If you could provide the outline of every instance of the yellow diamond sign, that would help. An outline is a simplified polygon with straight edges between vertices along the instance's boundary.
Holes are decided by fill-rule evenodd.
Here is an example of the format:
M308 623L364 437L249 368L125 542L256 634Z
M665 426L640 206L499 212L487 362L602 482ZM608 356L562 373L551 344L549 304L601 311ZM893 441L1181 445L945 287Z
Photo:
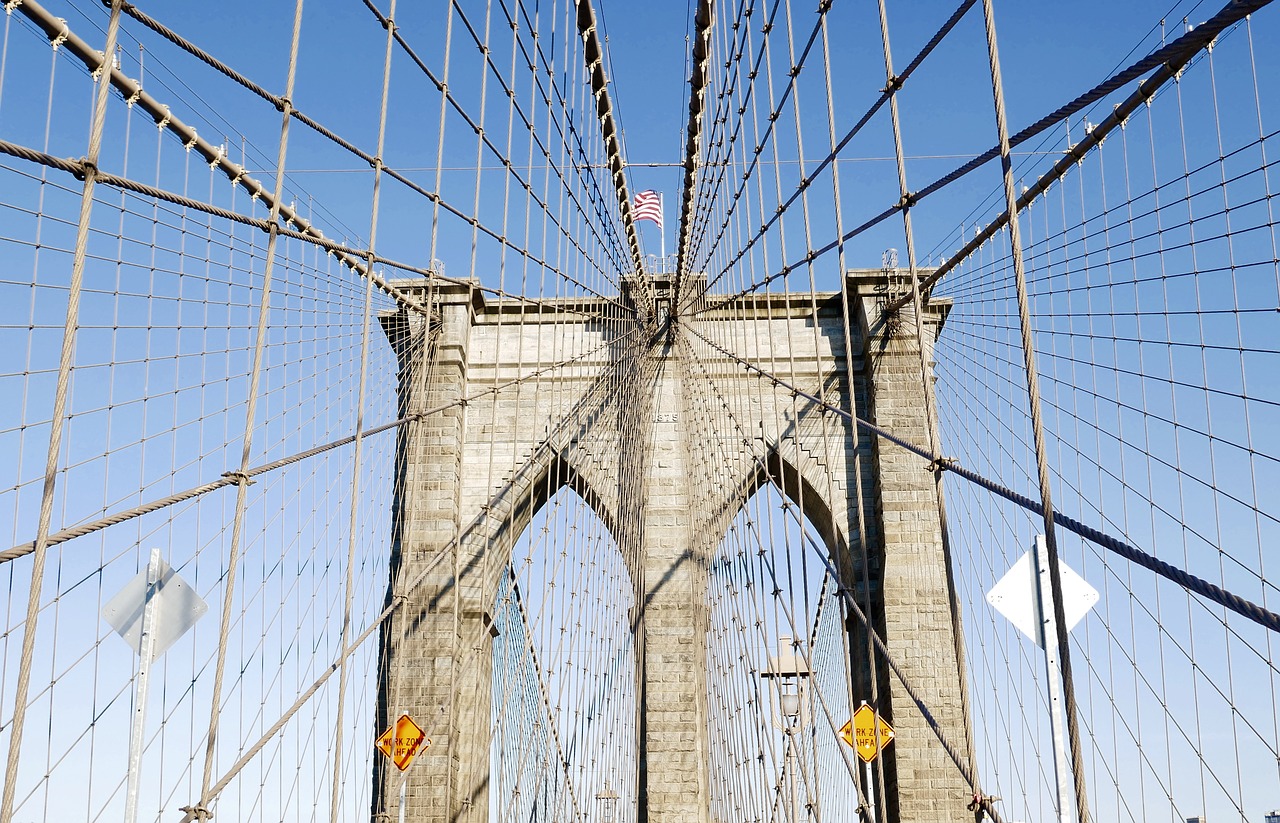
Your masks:
M840 735L846 743L853 747L861 759L868 763L873 762L880 752L894 738L894 731L884 720L880 719L874 710L868 705L864 703L854 714L852 719L841 728Z
M404 714L376 740L376 746L383 754L392 759L399 770L403 771L410 766L420 750L430 747L431 741L425 737L425 733L411 718L408 714Z

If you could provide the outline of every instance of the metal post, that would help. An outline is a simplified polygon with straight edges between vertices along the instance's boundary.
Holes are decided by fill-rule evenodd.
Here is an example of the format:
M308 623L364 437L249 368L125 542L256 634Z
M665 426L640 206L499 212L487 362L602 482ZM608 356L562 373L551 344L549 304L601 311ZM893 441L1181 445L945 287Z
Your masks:
M128 774L124 823L136 823L145 729L145 716L149 685L149 671L154 657L156 608L155 601L161 574L161 550L153 547L147 569L147 587L144 601L139 649L139 668L135 684L135 699L129 746Z
M864 777L866 784L866 801L868 813L868 820L872 823L876 823L877 817L875 798L874 772L870 761L863 761ZM877 711L875 715L876 721L873 725L873 732L878 752L881 743L879 729L879 716ZM862 699L861 706L867 706L868 702Z
M876 823L877 815L873 782L874 777L871 762L863 761L864 778L866 785L865 797L867 805L868 819L871 823Z
M1070 816L1068 811L1069 793L1062 713L1061 676L1056 639L1057 625L1053 609L1045 606L1052 603L1052 598L1047 545L1043 535L1037 535L1033 554L1035 581L1033 588L1036 613L1040 632L1038 640L1044 652L1048 689L1048 698L1053 748L1053 757L1057 797L1056 806L1058 823L1070 823Z

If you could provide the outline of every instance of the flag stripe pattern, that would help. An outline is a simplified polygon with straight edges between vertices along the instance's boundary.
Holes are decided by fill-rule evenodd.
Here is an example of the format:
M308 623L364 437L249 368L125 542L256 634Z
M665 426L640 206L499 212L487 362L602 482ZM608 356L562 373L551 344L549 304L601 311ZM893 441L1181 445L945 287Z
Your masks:
M634 200L634 217L635 221L648 220L656 223L661 230L663 224L662 207L662 195L654 190L648 190L637 193Z

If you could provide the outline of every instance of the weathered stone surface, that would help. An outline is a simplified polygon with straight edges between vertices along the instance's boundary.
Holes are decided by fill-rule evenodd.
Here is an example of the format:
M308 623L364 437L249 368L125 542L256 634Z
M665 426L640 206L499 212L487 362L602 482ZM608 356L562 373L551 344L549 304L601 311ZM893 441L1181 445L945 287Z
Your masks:
M881 634L951 740L964 749L962 702L952 632L950 590L932 475L921 459L895 446L872 443L845 420L751 375L686 332L660 336L648 350L610 340L622 324L600 324L578 312L605 311L604 305L579 299L532 310L514 301L486 300L466 286L445 286L430 296L440 322L434 333L402 314L381 319L402 363L401 398L405 414L427 412L471 395L476 399L425 416L401 429L389 596L407 600L383 635L379 723L408 711L435 741L407 779L406 821L487 823L491 662L487 617L513 546L536 510L566 484L582 496L616 537L635 584L637 669L639 676L639 819L645 823L709 823L714 787L707 767L707 563L746 495L772 481L816 528L854 592L867 599ZM854 412L917 443L928 443L928 429L914 321L886 324L877 313L887 280L881 271L850 275L852 338L846 341L839 295L755 295L733 311L708 311L696 321L699 334L798 387ZM966 820L964 786L921 717L881 665L874 685L899 735L885 760L890 821ZM400 774L378 764L373 812L396 819ZM856 625L852 627L856 699L872 700L872 681ZM485 394L484 390L577 356L572 365L547 371L538 381ZM930 335L941 327L941 313L928 317ZM846 350L853 353L854 375L846 373ZM422 281L398 285L423 293Z

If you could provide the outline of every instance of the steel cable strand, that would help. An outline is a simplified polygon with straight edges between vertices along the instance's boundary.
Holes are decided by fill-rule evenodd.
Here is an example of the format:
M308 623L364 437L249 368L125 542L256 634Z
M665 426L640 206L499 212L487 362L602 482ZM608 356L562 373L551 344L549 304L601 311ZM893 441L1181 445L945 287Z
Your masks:
M1280 615L1143 551L1115 537L1102 532L1056 510L1052 515L1055 523L1082 537L1258 624L1272 631L1280 632ZM831 404L823 402L811 393L798 388L714 343L690 327L690 331L719 352L760 377L805 399L845 418L862 429L915 454L928 462L930 468L951 472L1033 513L1043 516L1043 507L1037 502L959 464L952 459L937 455L880 427Z
M959 22L977 0L964 0L956 9L901 73L896 75L866 112L844 135L827 156L816 165L812 171L803 177L793 193L747 242L735 257L730 260L717 275L708 282L704 295L722 278L724 274L754 246L794 203L837 158L839 154L896 92ZM712 243L711 251L718 246L728 224L728 214L720 229L719 233ZM822 6L829 6L832 0L827 0Z
M248 480L354 442L357 436L353 434L286 457L239 472L229 471L222 478L88 523L62 530L48 536L48 545L56 545L153 512L239 482L242 474ZM385 432L399 427L497 393L508 388L521 385L600 353L619 341L612 341L570 358L444 404L365 429L362 436L367 437ZM0 553L0 564L31 554L34 548L34 542L15 546ZM634 335L639 329L633 329L618 340Z
M535 306L543 306L546 300L514 293L465 278L451 277L437 271L379 255L370 255L368 250L346 245L317 234L279 226L278 233L282 236L310 243L338 256L351 268L344 257L366 259L397 270L420 275L445 283L464 286L501 298L516 300ZM253 227L269 234L272 225L269 220L246 215L131 179L100 171L96 174L99 183L201 212L233 222ZM60 157L0 139L0 152L65 172L82 180L85 173L84 162ZM400 304L419 313L425 310L404 291L376 272L367 273L376 285ZM593 319L601 319L603 315L564 305L556 304L556 311L579 314ZM606 304L623 308L612 299L592 293ZM390 169L384 169L384 173L391 175Z
M1214 41L1217 35L1249 14L1269 4L1272 0L1233 0L1212 18L1181 37L1086 92L1010 138L1010 146L1016 146L1119 89L1152 69L1185 56L1187 60ZM995 146L957 169L912 194L909 203L900 202L889 207L838 238L817 249L811 249L806 256L757 282L717 302L709 302L696 313L713 310L758 290L802 265L826 254L841 244L867 231L890 217L906 205L913 205L999 156L999 148Z
M947 754L973 791L973 803L979 806L997 823L1004 823L992 804L993 800L981 794L969 759L961 756L908 679L865 613L852 596L850 588L842 584L837 587L838 593L852 609L878 650L913 702ZM783 506L784 511L798 524L801 533L833 580L838 582L841 578L826 555L826 550L819 545L793 506ZM686 342L686 347L691 359L697 362L705 380L713 386L713 390L724 406L728 415L744 440L749 440L741 425L714 387L714 380L708 372L706 364ZM822 408L837 412L835 407L818 401L806 392L800 391L776 379L775 385L789 389L795 396L810 399ZM768 468L761 457L753 453L752 457L766 473ZM726 356L732 356L694 331L696 335ZM778 581L770 565L770 571L776 589Z

